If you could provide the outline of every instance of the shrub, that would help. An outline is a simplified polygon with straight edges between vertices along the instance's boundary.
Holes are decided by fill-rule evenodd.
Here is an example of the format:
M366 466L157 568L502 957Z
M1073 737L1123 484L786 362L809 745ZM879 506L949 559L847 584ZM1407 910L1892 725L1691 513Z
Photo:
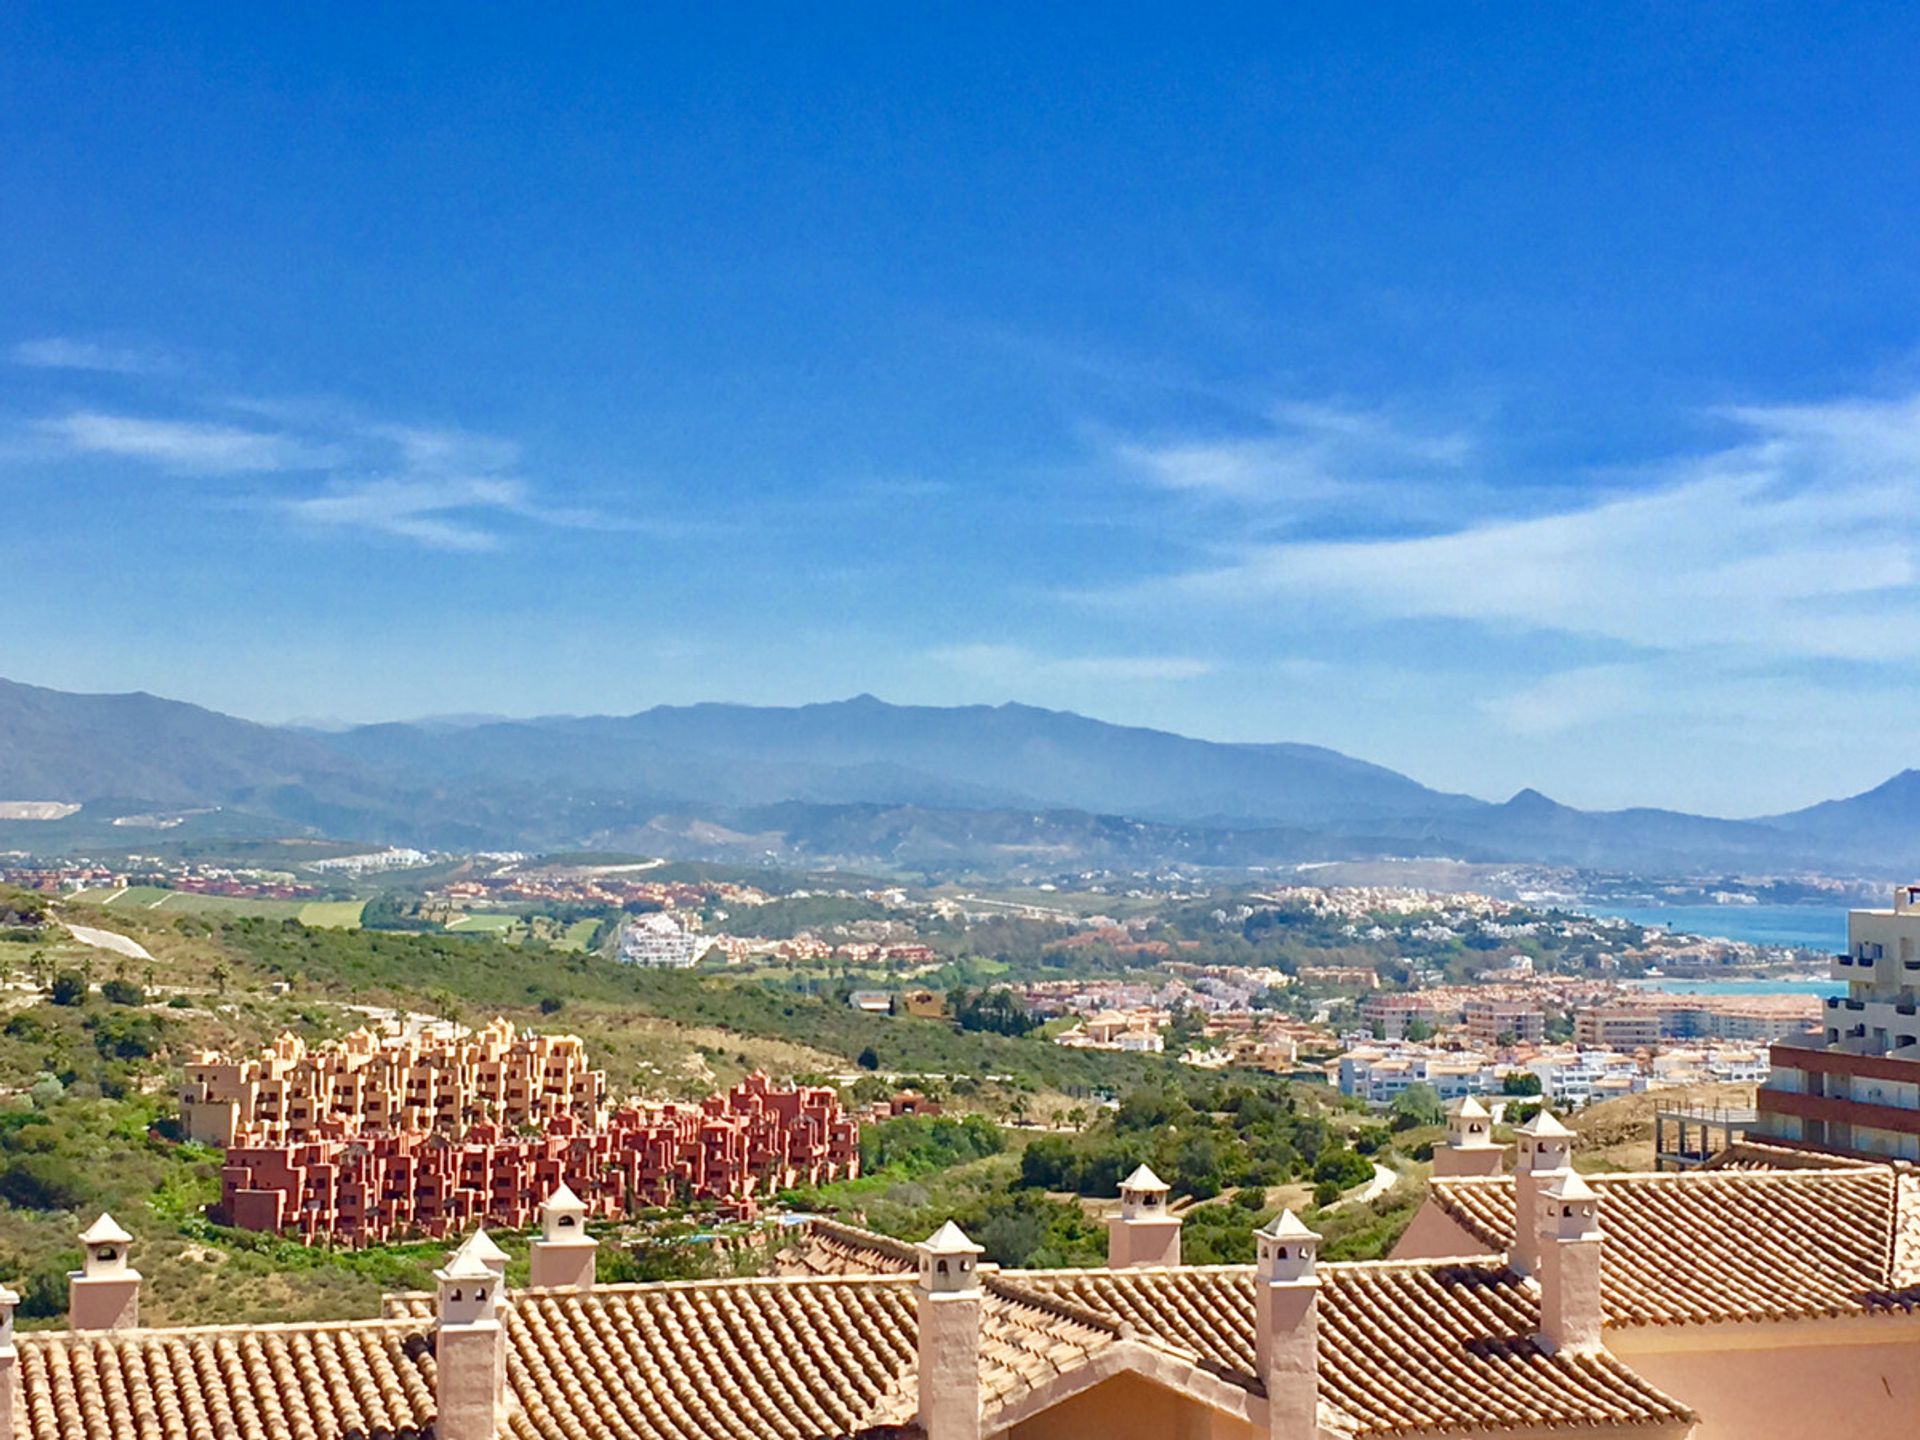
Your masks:
M142 1006L146 998L143 990L137 983L116 977L104 982L101 987L101 994L108 1003L123 1006Z
M70 1158L48 1153L30 1153L11 1160L0 1173L0 1196L16 1207L33 1210L72 1210L83 1206L93 1191L92 1181L84 1168Z
M1373 1175L1372 1165L1361 1155L1343 1146L1329 1145L1317 1159L1313 1176L1317 1183L1335 1183L1342 1191L1367 1182Z
M161 1045L161 1029L159 1021L154 1016L143 1014L133 1015L108 1013L100 1016L90 1024L96 1049L104 1059L132 1060L149 1058L158 1052Z
M74 971L61 971L54 976L49 991L49 998L53 1004L63 1006L74 1006L84 1003L88 988L84 976Z

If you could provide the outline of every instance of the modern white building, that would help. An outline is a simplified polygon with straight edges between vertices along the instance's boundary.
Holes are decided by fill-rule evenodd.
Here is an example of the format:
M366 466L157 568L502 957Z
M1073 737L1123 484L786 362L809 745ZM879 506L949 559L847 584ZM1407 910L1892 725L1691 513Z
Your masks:
M1472 1051L1445 1051L1403 1046L1359 1046L1339 1058L1338 1086L1342 1093L1375 1104L1388 1104L1413 1084L1429 1084L1443 1100L1493 1093L1500 1087L1495 1068L1489 1057Z
M654 913L630 918L622 929L617 957L624 963L651 968L688 968L695 962L698 938L666 913Z

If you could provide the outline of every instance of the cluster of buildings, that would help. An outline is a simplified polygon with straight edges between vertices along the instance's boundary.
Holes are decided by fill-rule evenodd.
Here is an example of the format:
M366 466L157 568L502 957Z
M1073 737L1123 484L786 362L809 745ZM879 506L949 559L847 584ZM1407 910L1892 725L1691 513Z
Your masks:
M767 904L772 897L756 887L718 880L694 882L648 878L646 871L657 868L659 862L640 862L624 865L531 867L509 862L490 873L463 876L436 889L432 897L454 906L523 904L619 909L632 905L656 906L660 909L691 912L711 906L752 907Z
M39 860L0 868L0 883L50 894L71 894L86 891L107 892L151 884L187 893L234 898L292 900L316 899L324 893L318 887L299 882L293 874L276 870L130 857L111 866L87 861Z
M829 1087L775 1087L761 1074L696 1104L635 1104L609 1110L604 1072L593 1070L577 1037L527 1034L499 1019L476 1033L353 1034L337 1045L311 1051L292 1035L249 1057L196 1054L188 1064L181 1111L189 1136L225 1149L216 1219L236 1226L352 1245L414 1234L444 1235L484 1220L514 1226L529 1224L534 1199L564 1182L596 1216L616 1218L651 1206L712 1199L750 1215L758 1198L789 1186L818 1184L858 1174L858 1126Z
M1414 1085L1428 1085L1444 1100L1503 1094L1511 1077L1530 1076L1540 1081L1540 1093L1557 1106L1574 1108L1643 1091L1715 1083L1759 1084L1769 1076L1769 1053L1765 1046L1717 1045L1673 1046L1653 1054L1571 1046L1542 1046L1521 1060L1499 1059L1484 1051L1413 1044L1360 1043L1348 1049L1329 1067L1340 1092L1375 1105L1387 1105Z
M593 1130L607 1120L606 1073L591 1068L582 1042L574 1036L532 1034L498 1018L475 1032L442 1025L382 1036L363 1028L316 1050L288 1032L255 1054L233 1057L205 1051L188 1057L180 1100L183 1125L190 1139L222 1147L286 1145L410 1131L458 1132L478 1123L514 1130L543 1127L565 1118Z
M1818 997L1807 995L1673 995L1631 988L1610 982L1542 978L1526 983L1445 987L1367 995L1359 1004L1359 1022L1377 1038L1397 1042L1417 1026L1425 1038L1455 1039L1487 1048L1510 1048L1539 1043L1545 1038L1550 1011L1567 1016L1578 1044L1629 1049L1653 1047L1669 1040L1714 1040L1764 1044L1815 1028L1822 1012Z
M786 1188L858 1176L858 1123L843 1113L836 1091L828 1087L776 1087L757 1073L732 1090L693 1104L632 1105L618 1110L591 1129L570 1117L554 1118L534 1133L514 1133L492 1122L472 1124L461 1133L408 1131L290 1144L230 1147L221 1170L222 1194L214 1219L246 1229L297 1234L306 1243L370 1244L408 1235L444 1236L484 1221L519 1229L533 1222L535 1201L564 1183L596 1218L619 1219L649 1208L713 1199L738 1218L753 1218L759 1199Z

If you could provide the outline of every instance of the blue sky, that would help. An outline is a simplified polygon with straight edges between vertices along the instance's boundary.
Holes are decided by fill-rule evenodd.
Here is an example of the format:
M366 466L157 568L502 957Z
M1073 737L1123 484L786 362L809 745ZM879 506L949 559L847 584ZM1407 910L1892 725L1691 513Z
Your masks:
M73 689L148 689L264 719L596 711L714 698L783 704L869 691L904 702L1027 701L1224 739L1310 739L1493 798L1530 783L1568 801L1760 813L1862 788L1920 759L1920 350L1920 88L1910 82L1920 11L1899 6L1319 7L1045 7L431 8L289 17L255 6L136 7L10 6L0 57L0 479L17 527L1 575L11 677Z

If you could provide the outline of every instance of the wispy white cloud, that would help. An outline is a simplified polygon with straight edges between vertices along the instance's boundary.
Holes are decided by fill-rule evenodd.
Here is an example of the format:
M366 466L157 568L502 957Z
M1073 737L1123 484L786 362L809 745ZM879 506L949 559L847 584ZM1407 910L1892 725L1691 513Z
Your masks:
M82 371L106 374L139 375L162 375L176 372L180 367L180 360L166 352L148 347L113 345L65 337L46 337L16 342L6 353L13 364L32 368Z
M1463 429L1414 427L1385 412L1360 410L1332 404L1295 402L1271 407L1265 427L1251 434L1150 440L1123 438L1110 442L1113 455L1136 477L1169 491L1289 511L1309 511L1352 502L1369 490L1381 496L1443 481L1456 484L1475 451L1473 436Z
M932 660L975 678L1015 684L1046 680L1129 682L1181 681L1199 678L1214 673L1215 665L1206 659L1181 655L1048 656L1014 644L970 643L937 648L927 653Z
M343 452L335 445L309 443L293 436L195 420L147 418L79 411L41 422L41 433L69 451L148 462L175 473L217 475L323 469L340 461Z
M1920 398L1901 401L1748 409L1726 412L1746 433L1726 449L1662 466L1641 489L1609 493L1526 518L1455 522L1418 535L1247 544L1221 564L1148 583L1121 597L1139 603L1301 611L1340 621L1451 620L1511 633L1537 632L1589 637L1657 652L1713 650L1795 658L1906 659L1920 655L1920 531L1903 522L1920 511Z
M527 513L527 488L517 480L480 477L384 478L340 485L321 494L283 501L286 512L300 522L316 526L385 534L414 541L431 548L460 551L483 551L501 548L501 536L478 521L487 512Z
M238 497L240 503L280 513L309 531L386 535L435 549L472 552L502 548L515 526L610 530L641 528L637 523L587 507L550 503L521 472L521 449L509 439L452 426L422 426L372 419L334 403L249 398L194 408L219 413L155 417L82 410L38 421L30 429L41 452L71 457L104 457L148 466L185 478L274 477L273 488ZM237 411L248 423L230 423Z

